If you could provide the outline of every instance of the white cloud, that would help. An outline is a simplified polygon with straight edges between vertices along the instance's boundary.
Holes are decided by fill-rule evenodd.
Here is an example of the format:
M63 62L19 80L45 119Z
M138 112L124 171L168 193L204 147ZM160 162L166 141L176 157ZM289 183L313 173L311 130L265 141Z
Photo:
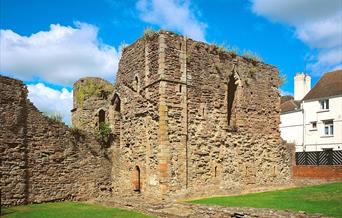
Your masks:
M301 40L313 49L318 49L318 54L308 66L312 73L316 75L335 69L342 65L342 0L285 0L251 0L252 4L252 11L257 14L268 18L274 21L285 23L295 28L295 34L297 38Z
M162 28L178 31L196 40L205 41L205 32L206 26L203 22L198 21L194 13L191 9L188 1L180 0L139 0L136 5L137 8L140 13L140 18L144 21L148 23L160 26Z
M65 123L70 124L71 122L71 114L70 110L72 109L72 102L73 96L72 91L69 91L65 88L59 90L53 89L44 85L43 83L38 83L36 84L31 84L27 86L29 92L28 97L40 111L44 112L53 113L58 113L62 116Z
M341 1L339 0L285 0L287 1L279 0L251 0L252 4L252 10L257 14L262 16L266 16L274 20L280 21L293 24L298 23L302 23L311 22L324 19L333 14L334 16L340 10L341 6Z
M98 30L96 26L84 23L76 22L74 27L51 24L49 31L41 31L29 36L22 36L10 30L0 30L0 47L1 51L0 60L0 72L4 74L24 80L31 80L38 77L43 80L53 83L63 85L70 85L81 77L88 76L95 76L102 77L112 81L117 70L120 53L113 47L102 43L98 38Z

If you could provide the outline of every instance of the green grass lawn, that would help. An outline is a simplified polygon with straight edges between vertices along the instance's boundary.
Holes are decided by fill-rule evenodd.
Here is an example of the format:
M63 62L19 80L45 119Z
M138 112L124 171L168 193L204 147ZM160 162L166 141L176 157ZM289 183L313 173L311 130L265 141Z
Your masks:
M288 189L284 190L267 192L249 194L237 196L221 197L216 197L204 199L189 201L192 203L205 204L220 205L232 207L246 207L263 208L284 209L288 209L294 211L305 211L308 213L319 213L330 216L342 218L342 183L333 183L331 184L326 184L322 185Z
M144 214L128 210L107 207L99 205L93 204L84 203L76 202L57 202L53 203L36 204L19 206L8 208L2 208L2 213L6 215L0 217L9 218L114 218L118 217L123 218L127 217L131 218L144 218L151 217Z

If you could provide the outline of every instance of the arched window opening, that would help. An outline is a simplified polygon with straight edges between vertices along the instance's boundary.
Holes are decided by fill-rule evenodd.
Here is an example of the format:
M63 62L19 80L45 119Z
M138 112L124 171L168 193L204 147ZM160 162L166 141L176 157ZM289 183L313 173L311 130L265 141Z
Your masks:
M102 108L99 112L98 117L99 115L99 126L102 125L100 124L105 122L105 112Z
M121 101L118 95L116 94L115 93L113 100L112 99L112 104L114 107L114 109L115 111L120 113L121 111Z
M140 192L141 191L140 178L140 170L139 166L136 166L135 169L134 174L134 178L133 183L134 189L132 189L136 192Z
M227 92L228 90L227 97L227 114L228 126L235 127L236 122L235 117L236 119L236 93L238 86L238 82L233 73L229 78Z
M111 116L111 118L110 122L113 133L114 143L115 146L120 147L121 123L121 101L118 94L116 93L115 93L111 101L112 108L110 112Z

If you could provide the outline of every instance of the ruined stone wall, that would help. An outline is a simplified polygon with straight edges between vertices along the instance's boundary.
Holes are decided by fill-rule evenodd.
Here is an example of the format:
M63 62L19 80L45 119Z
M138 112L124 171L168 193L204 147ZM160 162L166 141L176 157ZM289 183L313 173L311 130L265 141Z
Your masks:
M123 195L130 195L140 193L146 195L155 196L160 194L159 183L159 170L158 166L159 162L158 153L159 148L158 137L158 111L159 87L157 82L158 56L158 34L153 36L140 39L130 46L124 49L120 62L115 87L115 93L120 99L121 105L121 109L119 113L120 119L110 122L115 126L120 124L120 136L116 138L112 146L113 152L113 182L114 192ZM112 104L110 110L115 110Z
M20 81L14 80L4 77L0 77L0 124L1 122L0 131L1 175L1 205L9 205L22 204L26 202L27 194L27 186L26 186L28 174L27 167L27 139L26 135L27 125L27 115L26 111L27 105L26 99L27 91Z
M279 83L278 72L275 67L221 51L215 46L193 41L169 32L164 32L165 49L164 84L164 100L166 108L167 139L165 143L167 147L165 154L167 160L168 190L170 194L176 193L188 186L187 192L208 194L235 191L255 186L281 184L290 181L290 152L285 144L281 140L278 128L279 124L279 92L277 88ZM228 125L227 117L230 79L236 79L235 99L232 111L233 124Z
M111 182L111 162L105 149L95 140L93 136L89 135L84 132L74 132L65 125L46 117L39 112L27 98L27 89L20 81L0 76L0 89L1 93L0 97L1 129L0 139L1 149L1 205L14 205L27 203L59 200L68 199L87 199L103 195L110 194Z
M146 34L124 50L119 65L114 91L107 101L108 119L113 131L114 139L111 145L113 166L112 177L114 192L119 195L142 195L156 197L163 197L188 194L216 194L230 192L257 186L287 183L290 177L290 152L279 136L279 92L277 88L279 84L278 72L275 67L226 52L216 46L194 41L167 31L161 31L153 34ZM95 106L86 113L97 111L96 104L91 104Z
M73 98L72 121L73 125L76 127L91 133L94 133L99 127L99 121L100 111L103 110L105 115L105 122L109 122L109 109L110 99L114 90L113 85L107 81L103 79L94 77L86 77L80 79L74 83L73 90Z

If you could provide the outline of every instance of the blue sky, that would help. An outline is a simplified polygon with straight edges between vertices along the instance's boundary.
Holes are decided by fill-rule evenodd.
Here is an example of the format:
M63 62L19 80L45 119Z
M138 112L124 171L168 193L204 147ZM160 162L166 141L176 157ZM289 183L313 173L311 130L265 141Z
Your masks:
M113 82L121 52L119 47L125 43L130 44L140 37L147 26L157 30L162 28L188 35L192 38L210 43L216 43L238 48L241 53L245 50L250 50L260 55L265 62L276 66L287 78L287 83L281 87L282 93L293 93L293 78L296 72L305 71L311 75L313 85L324 72L342 68L342 0L253 0L247 1L227 0L197 1L173 0L128 0L124 1L104 0L26 0L0 0L0 17L1 39L0 74L22 79L28 86L30 98L41 111L56 111L62 114L66 122L70 123L70 110L72 106L72 83L81 77L89 75L102 77Z

